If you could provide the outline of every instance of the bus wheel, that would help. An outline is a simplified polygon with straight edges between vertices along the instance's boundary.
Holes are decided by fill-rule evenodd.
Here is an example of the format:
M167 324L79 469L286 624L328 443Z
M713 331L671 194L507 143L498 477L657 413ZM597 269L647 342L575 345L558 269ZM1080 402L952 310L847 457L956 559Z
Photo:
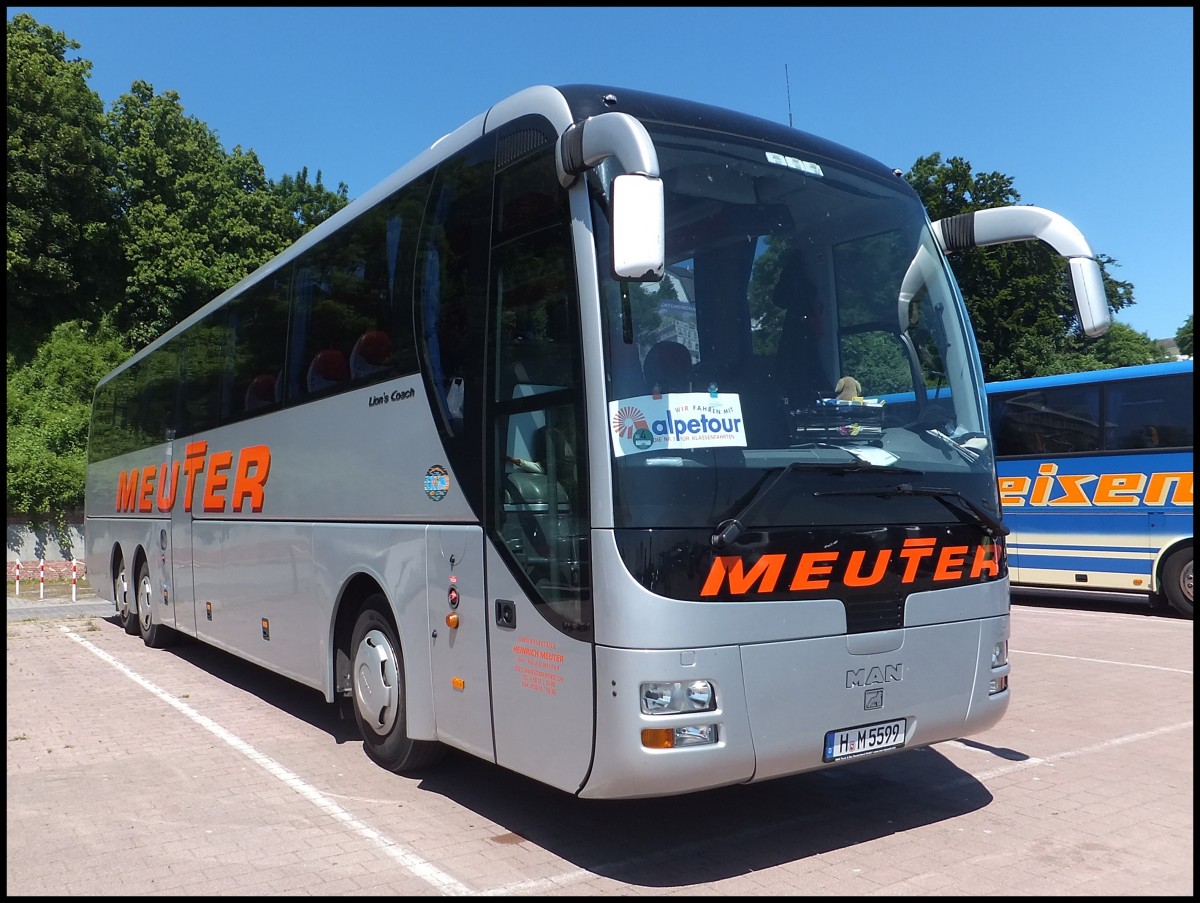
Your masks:
M1188 618L1194 618L1193 585L1193 550L1189 547L1177 550L1170 555L1164 564L1162 585L1164 593L1170 605L1181 615Z
M129 591L126 567L122 559L117 568L113 579L118 621L128 635L139 635L139 630L136 609L136 603L131 600Z
M138 630L145 644L152 648L162 648L170 645L174 634L172 628L156 621L153 615L154 592L147 562L142 562L138 570L136 609Z
M368 599L354 627L351 644L351 676L353 687L353 708L355 719L363 738L366 753L375 763L388 770L402 774L419 769L440 757L443 748L436 742L409 739L406 728L404 663L396 633L389 619L383 612L386 601L382 595L376 594Z

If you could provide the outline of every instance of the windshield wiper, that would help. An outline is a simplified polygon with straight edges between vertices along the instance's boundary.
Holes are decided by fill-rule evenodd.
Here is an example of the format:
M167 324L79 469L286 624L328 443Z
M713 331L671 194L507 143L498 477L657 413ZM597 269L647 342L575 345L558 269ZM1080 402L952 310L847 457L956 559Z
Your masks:
M815 491L814 496L877 495L885 498L892 495L925 496L934 498L955 513L960 513L948 499L957 499L991 534L1006 535L1010 534L1010 528L960 492L950 488L928 487L915 487L906 482L895 486L875 489L863 489Z
M711 544L716 550L721 550L734 543L745 529L742 519L790 472L800 469L818 470L834 474L844 474L871 471L884 471L892 473L921 474L921 471L871 463L863 460L853 453L839 446L814 443L817 447L834 448L847 453L851 460L844 462L792 461L783 468L767 472L746 503L739 508L733 516L722 521L717 527L711 538Z

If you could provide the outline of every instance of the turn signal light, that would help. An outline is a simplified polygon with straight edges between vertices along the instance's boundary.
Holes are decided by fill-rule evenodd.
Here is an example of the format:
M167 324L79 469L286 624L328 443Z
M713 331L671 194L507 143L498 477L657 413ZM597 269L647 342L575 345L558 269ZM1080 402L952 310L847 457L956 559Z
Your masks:
M455 612L451 612L446 615L445 622L448 627L452 629L457 629L459 625L459 615Z
M668 728L666 729L643 729L641 733L642 743L642 747L653 749L669 749L674 747L674 729Z

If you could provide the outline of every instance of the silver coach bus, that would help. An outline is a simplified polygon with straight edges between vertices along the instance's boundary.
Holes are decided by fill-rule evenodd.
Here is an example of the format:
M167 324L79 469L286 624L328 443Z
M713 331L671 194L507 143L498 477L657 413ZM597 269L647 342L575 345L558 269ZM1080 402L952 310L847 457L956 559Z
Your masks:
M970 735L996 724L1008 706L1009 577L979 355L945 254L978 245L1041 239L1067 258L1083 331L1099 335L1109 322L1098 266L1084 239L1067 220L1037 207L1002 207L933 223L899 171L799 130L710 106L625 89L580 85L525 89L465 124L104 377L94 395L86 495L86 564L128 631L157 648L183 633L319 690L357 722L368 755L386 769L409 774L452 746L580 797L635 799L766 780ZM926 400L899 420L877 396L904 391Z

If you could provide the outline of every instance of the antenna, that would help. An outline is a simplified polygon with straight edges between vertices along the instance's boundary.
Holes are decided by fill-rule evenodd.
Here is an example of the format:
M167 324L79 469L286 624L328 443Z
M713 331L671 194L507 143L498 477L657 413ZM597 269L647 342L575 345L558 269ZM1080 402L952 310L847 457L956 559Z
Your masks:
M788 68L785 62L785 83L787 94L788 116L788 123L791 128L793 124L792 119L792 114L790 94L790 80L788 76Z

